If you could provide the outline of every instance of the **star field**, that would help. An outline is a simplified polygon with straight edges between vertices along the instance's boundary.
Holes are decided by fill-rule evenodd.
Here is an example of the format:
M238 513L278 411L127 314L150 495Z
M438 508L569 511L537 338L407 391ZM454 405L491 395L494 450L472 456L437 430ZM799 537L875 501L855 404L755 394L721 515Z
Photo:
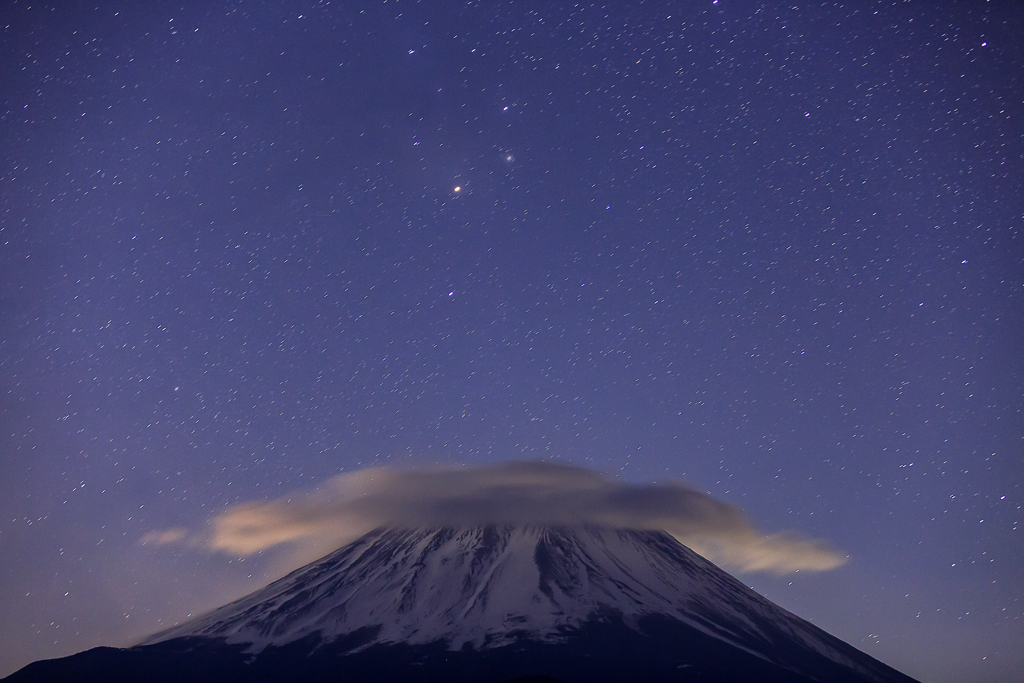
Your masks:
M1024 11L1014 2L759 4L731 0L679 3L390 2L41 5L10 1L1 15L0 136L0 676L36 660L99 645L123 645L264 584L284 567L272 552L242 558L140 541L153 530L201 526L230 504L278 497L365 467L545 460L591 468L634 483L678 478L742 508L765 532L794 529L843 549L850 561L831 572L740 576L775 602L924 683L1017 680L1024 675L1024 420L1024 295L1022 89Z

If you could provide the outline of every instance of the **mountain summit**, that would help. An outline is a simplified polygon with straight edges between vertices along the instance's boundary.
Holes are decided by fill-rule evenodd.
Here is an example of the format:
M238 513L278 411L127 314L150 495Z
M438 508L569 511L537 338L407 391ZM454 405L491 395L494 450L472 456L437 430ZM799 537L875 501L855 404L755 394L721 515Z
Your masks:
M485 526L469 528L380 529L242 599L163 632L130 649L97 648L71 657L32 664L6 680L14 682L41 680L340 681L478 681L485 683L534 678L570 683L644 681L911 682L907 677L766 600L664 532L587 527Z

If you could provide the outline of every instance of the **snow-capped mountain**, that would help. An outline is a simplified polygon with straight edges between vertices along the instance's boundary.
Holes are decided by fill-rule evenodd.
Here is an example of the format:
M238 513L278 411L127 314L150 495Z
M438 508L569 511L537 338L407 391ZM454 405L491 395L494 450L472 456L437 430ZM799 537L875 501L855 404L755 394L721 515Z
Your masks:
M151 637L147 644L188 636L211 637L246 645L247 652L258 652L269 645L283 645L317 633L324 638L372 628L376 633L363 647L376 643L426 644L442 641L451 649L496 647L523 638L552 642L562 641L564 629L578 628L597 614L618 613L628 625L647 615L667 615L711 636L753 651L770 653L777 630L819 652L854 666L822 631L775 606L664 532L593 529L572 530L537 527L481 527L468 529L378 530L254 593L198 619Z
M153 636L136 648L109 651L92 666L77 667L107 681L112 672L138 669L151 682L185 664L194 672L213 672L211 680L459 680L500 681L541 675L564 681L662 680L667 681L907 681L911 680L768 601L664 532L619 529L487 526L474 528L380 529L232 604Z

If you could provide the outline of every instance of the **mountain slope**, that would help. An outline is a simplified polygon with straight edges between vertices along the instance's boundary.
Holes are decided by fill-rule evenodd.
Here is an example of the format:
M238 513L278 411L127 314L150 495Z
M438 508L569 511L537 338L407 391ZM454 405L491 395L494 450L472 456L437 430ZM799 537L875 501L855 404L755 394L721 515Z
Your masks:
M457 529L380 529L242 599L152 637L136 648L93 654L91 665L80 654L77 670L110 674L116 659L120 671L141 670L147 680L182 667L217 673L215 680L334 680L359 681L382 680L507 680L516 677L546 675L562 681L623 681L627 680L702 681L907 681L911 680L764 599L665 533L592 528L488 527Z

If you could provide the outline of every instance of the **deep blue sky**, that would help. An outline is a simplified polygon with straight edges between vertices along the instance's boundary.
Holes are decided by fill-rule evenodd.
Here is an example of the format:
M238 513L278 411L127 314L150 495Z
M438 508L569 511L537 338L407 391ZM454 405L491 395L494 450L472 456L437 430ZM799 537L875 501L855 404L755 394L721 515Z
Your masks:
M153 529L200 526L231 503L277 497L365 466L552 459L639 482L679 478L743 508L763 531L796 530L847 551L850 562L826 574L741 577L769 598L925 683L1020 680L1024 675L1024 352L1024 84L1024 11L1018 2L698 2L376 2L4 3L0 15L0 676L37 658L124 643L263 584L275 570L274 557L232 558L192 548L140 544Z

